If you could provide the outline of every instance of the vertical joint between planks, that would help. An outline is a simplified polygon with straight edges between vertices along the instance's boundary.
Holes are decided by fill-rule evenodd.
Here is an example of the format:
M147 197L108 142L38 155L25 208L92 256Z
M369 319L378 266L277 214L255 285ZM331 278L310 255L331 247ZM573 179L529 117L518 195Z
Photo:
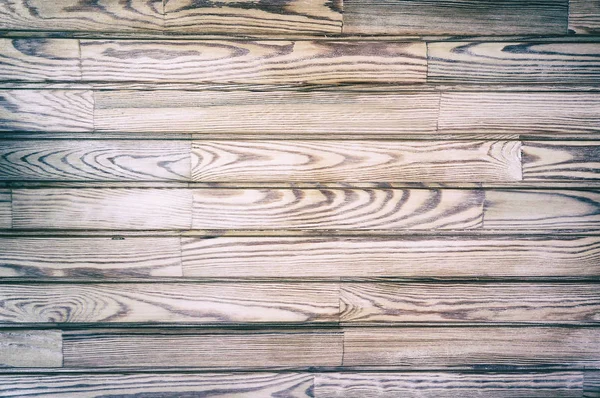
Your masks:
M77 38L78 58L79 80L79 81L83 82L84 79L83 74L83 66L82 55L81 40Z
M180 277L184 277L183 260L183 254L182 239L182 235L180 232L178 236L179 252L179 275Z

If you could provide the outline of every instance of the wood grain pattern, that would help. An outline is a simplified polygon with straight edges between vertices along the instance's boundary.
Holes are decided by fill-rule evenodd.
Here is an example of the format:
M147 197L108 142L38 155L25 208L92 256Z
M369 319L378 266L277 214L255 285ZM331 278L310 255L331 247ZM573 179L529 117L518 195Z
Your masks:
M333 41L166 41L109 41L81 40L82 74L83 80L102 81L196 82L231 83L341 83L366 82L411 83L425 81L427 71L426 48L424 43Z
M469 229L481 227L482 215L483 192L473 190L402 190L316 189L312 190L290 189L205 189L193 191L192 229L377 229L385 230L396 229Z
M435 181L440 182L463 181L516 181L521 180L520 141L496 141L464 142L438 141L430 142L350 141L337 141L197 141L192 144L192 180L197 181L273 182L334 181L354 182L383 181Z
M32 284L0 286L0 294L5 303L0 309L0 323L8 324L29 323L167 323L222 324L267 322L272 323L337 322L339 318L339 285L319 283L234 283L188 284L162 283L158 284L127 283L123 284Z
M12 205L11 192L10 190L0 189L0 228L11 228L12 224Z
M569 30L578 34L600 34L600 5L597 1L581 0L569 0Z
M585 372L584 377L584 385L583 398L596 398L600 397L600 372Z
M30 368L42 367L53 368L62 366L62 336L60 331L52 330L17 330L15 331L0 331L0 367L32 367Z
M533 2L521 0L472 0L465 2L454 0L431 1L423 0L414 1L410 0L389 1L383 0L344 0L344 22L343 31L347 34L372 34L395 35L414 34L489 35L566 34L568 6L568 0L548 0Z
M341 287L341 321L351 323L392 323L415 322L483 322L487 323L504 322L541 323L566 322L600 322L600 292L596 284L552 284L542 283L528 284L514 283L457 284L372 283L343 283Z
M183 275L189 277L274 277L287 278L316 277L536 277L579 277L600 276L600 237L438 237L244 237L182 238L182 255Z
M0 90L0 131L23 131L78 132L93 132L93 95L91 91L83 90L79 91L63 90Z
M190 179L191 164L190 159L190 143L183 141L103 141L95 140L59 141L26 140L21 141L0 141L0 181L17 180L104 181L163 181L167 180L186 181Z
M292 331L280 330L240 331L193 333L158 331L148 331L151 333L110 333L99 330L63 332L64 367L83 368L100 366L117 367L172 367L231 368L238 369L280 367L341 366L342 356L342 333L333 331Z
M342 1L310 0L295 0L283 2L264 2L257 0L226 1L168 0L165 3L165 28L167 32L178 32L212 34L247 35L261 34L266 35L284 35L303 34L308 35L319 34L341 34L342 28Z
M261 92L243 91L205 91L201 92L181 91L101 91L95 93L95 126L99 131L144 132L192 132L202 134L224 133L229 134L245 133L272 134L316 134L324 136L334 134L371 134L380 133L389 134L404 133L409 134L432 133L436 131L439 97L438 93L404 94L383 93L373 94L356 92L282 91ZM596 96L588 95L591 101Z
M477 93L459 92L447 92L442 94L440 106L439 127L439 133L498 133L534 135L575 134L600 134L600 98L597 94L585 93L521 93L481 92Z
M180 253L180 238L173 237L154 238L150 237L134 238L50 238L5 237L0 239L0 277L78 277L93 278L112 277L116 278L125 277L166 276L176 277L182 275Z
M487 229L508 228L515 230L524 229L543 229L547 230L562 229L585 229L596 230L600 228L600 192L593 190L589 191L577 190L529 190L525 191L507 190L491 190L486 192L486 198L483 227Z
M454 398L458 396L468 398L479 398L483 396L498 398L544 398L551 397L580 398L583 390L583 372L571 372L533 373L513 374L509 373L483 374L453 373L433 373L429 372L413 373L322 373L316 375L314 392L316 398L391 398L395 397L412 398L432 397L441 398Z
M36 190L18 189L12 190L13 204L13 227L27 229L36 228L63 229L185 229L190 227L190 219L192 200L192 192L182 189L113 189L87 188L85 189L42 189Z
M313 375L309 373L229 373L167 374L157 374L57 375L0 375L0 394L4 397L39 397L72 398L121 396L119 397L136 396L169 398L206 396L226 398L233 396L243 398L268 397L286 397L307 398L312 397Z
M600 180L600 141L564 141L532 142L528 141L523 143L522 151L523 155L523 176L524 180L536 181L541 180Z
M416 327L414 328L349 328L344 331L344 366L382 366L418 369L448 367L474 369L520 367L587 367L595 369L600 365L600 330L593 328L532 327L526 329L505 327L449 327L427 328Z

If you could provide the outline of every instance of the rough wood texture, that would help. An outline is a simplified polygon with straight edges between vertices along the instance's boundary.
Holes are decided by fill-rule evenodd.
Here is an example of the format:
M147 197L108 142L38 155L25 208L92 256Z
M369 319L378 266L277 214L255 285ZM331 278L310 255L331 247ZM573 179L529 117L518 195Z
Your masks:
M9 190L0 189L0 228L11 228L12 224L12 208L11 191Z
M81 331L65 332L63 344L64 354L64 365L68 367L81 368L101 366L116 367L159 367L180 366L211 368L232 368L236 369L253 368L327 366L340 366L342 359L342 333L336 332L269 330L253 331L206 332L205 334L161 331L141 333L109 333L101 331Z
M597 368L600 364L600 330L595 328L530 327L526 329L503 327L452 327L424 328L349 328L344 331L344 366L386 366L404 368L422 369L446 367L458 367L472 369L545 366Z
M396 1L378 0L344 0L344 22L343 31L347 34L376 34L393 35L418 34L487 35L566 34L567 23L568 0L548 0L533 2L521 0L473 0L467 1L447 0L437 1L417 0L400 0Z
M428 44L428 82L478 83L591 83L600 81L600 43L541 43L521 42L503 43L489 42L441 42Z
M328 1L324 0L296 0L281 2L265 2L258 0L245 0L229 2L211 0L207 1L189 0L165 0L165 28L167 32L175 32L242 35L250 35L261 34L268 35L319 34L340 34L342 29L342 4L341 0Z
M30 131L73 132L93 132L93 95L91 91L83 90L0 90L0 131L19 131L23 130Z
M190 177L190 142L180 141L101 141L95 140L55 141L26 140L28 141L0 141L0 181L9 180L110 181L160 181L171 180L188 181Z
M182 276L180 253L180 238L150 238L47 238L5 237L0 239L0 277L85 277L94 278L109 277Z
M491 190L486 192L486 196L483 227L487 229L542 229L546 230L563 229L585 229L596 230L600 229L600 192L594 190L590 191L576 190L550 190L546 191L540 190L517 191L509 190Z
M13 215L13 227L27 229L38 228L61 229L186 229L190 227L190 219L192 200L192 191L180 189L90 189L41 189L37 190L17 189L12 191Z
M441 141L427 142L353 141L199 141L193 143L192 177L194 181L209 181L259 182L288 181L292 182L315 181L324 182L333 181L354 182L387 181L432 181L441 182L464 181L480 182L491 181L516 181L521 180L520 141L499 141L461 142Z
M600 237L509 237L280 237L242 237L182 238L182 260L184 277L268 277L292 278L303 277L570 277L600 277Z
M333 134L367 134L382 133L386 134L405 133L409 134L434 133L436 129L439 99L438 93L404 94L382 93L374 94L355 92L319 92L279 91L263 92L241 91L205 91L201 92L177 91L105 91L95 93L95 125L99 131L159 132L186 131L196 133L232 133L283 134L290 136L297 134L316 134L326 136ZM600 103L595 95L588 95L590 101L597 101L600 110Z
M62 366L62 337L60 331L49 330L31 331L17 330L15 331L0 331L0 368L5 367L42 367L53 368Z
M472 190L407 190L311 189L239 189L235 190L221 189L194 190L192 228L197 229L375 229L387 230L396 229L468 229L481 227L482 219L483 192Z
M125 41L109 41L81 40L82 71L83 80L100 81L198 82L231 83L338 83L367 82L405 83L425 82L427 70L426 47L424 43L333 41Z
M600 397L600 372L585 372L584 377L584 386L583 398L596 398Z
M498 398L544 398L551 397L580 398L583 390L583 372L552 372L554 373L492 374L426 373L322 373L315 376L314 396L318 398L392 398L396 397L411 398L421 398L425 397L448 398L462 397L467 398L479 398L483 396Z
M592 0L569 0L569 30L579 34L600 34L600 3Z
M545 142L525 142L522 149L523 155L523 176L524 180L538 181L541 180L600 180L600 142L596 141L554 141L556 142L549 141Z

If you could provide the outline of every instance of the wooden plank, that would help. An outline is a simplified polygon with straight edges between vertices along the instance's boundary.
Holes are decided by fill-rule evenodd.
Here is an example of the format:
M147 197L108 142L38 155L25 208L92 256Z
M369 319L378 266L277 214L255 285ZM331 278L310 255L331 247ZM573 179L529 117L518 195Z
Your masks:
M0 90L0 131L22 131L81 132L93 132L93 95L91 91L83 90Z
M583 0L570 0L569 5L569 31L579 34L600 34L600 5L597 1Z
M100 189L91 188L87 189L13 189L13 227L25 229L39 228L60 229L185 229L190 227L190 219L192 200L192 192L184 189Z
M468 284L462 283L446 284L382 283L343 283L341 287L340 297L341 303L341 322L356 323L444 322L521 322L525 323L590 322L600 322L600 291L597 285L591 284L504 283Z
M151 237L134 238L54 238L4 237L0 239L0 277L66 277L111 278L134 277L165 276L177 277L182 275L180 253L180 239L176 237L155 238Z
M0 228L12 228L12 206L11 191L6 189L0 189Z
M60 140L14 140L12 141L0 141L0 180L23 180L98 181L189 181L191 165L190 156L190 143L183 141L123 141L78 140L74 141Z
M583 398L600 398L600 372L584 372L584 385Z
M523 178L528 181L551 180L600 180L600 141L554 141L538 142L528 141L523 143L522 151L523 169Z
M600 364L600 330L595 328L545 327L514 328L508 327L413 327L409 328L349 328L344 331L344 366L378 366L397 367L405 369L424 369L449 367L470 369L532 367L582 367L597 368Z
M517 181L521 179L520 142L516 141L436 141L432 142L356 141L197 141L192 144L193 164L192 181L208 181L263 182L284 181L288 182L321 181L365 182L376 181L435 181L440 182L463 181Z
M0 396L7 397L51 396L57 398L117 396L124 397L128 396L185 397L198 397L205 396L226 398L233 396L243 398L268 397L289 397L306 398L313 397L312 391L314 375L307 373L264 373L211 373L189 374L182 373L154 374L91 374L79 375L75 374L65 375L0 375Z
M485 229L508 228L513 230L526 229L543 229L547 230L562 229L585 229L596 230L600 228L600 192L593 190L589 191L577 190L491 190L486 192L486 200L484 208L484 221L483 225Z
M0 295L8 302L0 311L0 323L8 324L35 323L171 323L201 324L272 323L337 322L339 318L339 285L323 283L257 283L223 283L201 284L165 283L87 284L20 284L0 285Z
M278 277L282 278L321 277L512 277L518 278L537 277L600 277L600 237L441 237L408 237L246 237L182 238L182 260L184 277Z
M315 366L340 366L342 359L342 333L333 331L268 330L264 329L257 331L208 331L204 333L175 331L169 334L169 330L140 332L105 332L101 330L63 332L64 367L82 368L95 367L175 367L227 368L240 369L278 367L297 368Z
M137 41L125 40L113 41L81 40L82 74L83 80L100 81L196 82L217 83L346 83L361 82L412 83L425 81L427 70L426 47L424 43L333 41L243 41L239 40L185 41Z
M194 191L192 222L192 229L263 229L267 230L280 229L366 229L377 230L406 229L469 229L481 227L482 219L483 191L473 190L437 190L343 189L203 189ZM14 215L18 219L18 211Z
M233 2L223 2L211 0L200 2L192 0L166 0L165 5L165 28L167 32L177 32L209 34L244 35L308 35L341 34L342 28L342 1L310 0L295 0L283 2L263 2L255 0L244 0Z
M566 33L568 8L568 0L546 0L534 2L519 0L471 0L467 1L447 0L438 1L412 0L389 1L385 0L344 0L344 20L343 31L347 34L369 34L398 35L412 34L427 35L519 35L535 34L542 35L562 35Z
M543 43L521 42L440 42L428 44L428 82L476 83L591 83L600 81L600 61L598 57L600 50L600 43Z
M442 94L440 106L439 127L439 133L498 133L535 135L542 134L600 134L600 96L590 93L531 93L481 92L477 93L461 92L447 92Z
M95 93L95 127L101 131L134 132L192 132L201 134L223 133L228 134L247 133L270 134L285 134L289 137L295 134L370 134L381 133L390 134L405 133L409 134L432 133L436 131L439 97L437 93L404 94L382 93L372 94L355 92L283 91L256 92L248 91L101 91Z
M50 330L29 331L23 330L17 330L15 331L0 331L0 367L27 367L31 368L42 367L53 368L62 366L62 336L60 331Z
M69 31L107 31L118 32L163 30L162 0L129 0L125 2L112 0L99 2L98 1L62 0L49 1L45 0L5 0L0 5L0 29L7 30Z
M431 397L442 398L454 398L458 396L466 398L478 398L483 396L495 398L504 398L525 397L536 398L559 397L580 398L583 390L583 372L569 372L535 373L502 373L480 374L458 373L434 373L430 372L410 373L389 372L385 373L320 373L315 376L314 398L361 398L365 397L376 398L390 398L394 397L413 398Z

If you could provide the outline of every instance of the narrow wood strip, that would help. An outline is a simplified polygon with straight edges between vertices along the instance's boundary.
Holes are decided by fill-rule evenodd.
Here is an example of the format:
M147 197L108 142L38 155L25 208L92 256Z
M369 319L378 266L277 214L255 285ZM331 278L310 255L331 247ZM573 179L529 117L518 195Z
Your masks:
M454 367L473 369L521 367L584 367L594 369L600 366L600 329L592 328L531 327L525 328L495 327L439 327L435 328L349 328L344 331L344 366L383 366L419 369Z
M331 190L239 189L235 190L219 189L194 190L192 228L197 229L362 229L465 229L480 228L482 223L483 192L474 190Z
M31 331L19 330L17 331L0 331L0 367L32 367L30 368L42 367L53 368L62 366L62 336L60 331L51 330L37 331Z
M530 181L549 180L600 180L600 142L596 141L588 141L578 142L574 141L542 142L534 142L528 141L523 144L523 178Z
M213 181L258 182L281 181L291 182L314 181L346 181L350 182L371 181L475 181L517 181L521 179L520 142L516 141L455 142L441 141L427 142L345 141L201 141L192 143L192 180L197 181Z
M12 206L11 191L6 189L0 189L0 228L12 228Z
M152 238L51 238L5 237L0 239L0 277L73 277L108 278L166 276L176 277L182 275L180 253L180 239L176 237Z
M64 357L64 366L74 368L101 367L124 367L133 366L151 368L159 366L245 369L252 368L285 367L296 368L312 366L340 366L342 359L342 332L294 331L280 330L276 331L262 330L257 332L247 331L213 332L189 334L154 331L147 333L88 331L65 332L63 337Z
M12 191L13 203L13 227L27 229L38 228L61 229L112 229L116 228L131 229L181 229L190 228L190 219L192 200L192 192L184 189L91 189L45 189L35 190L17 189Z
M82 74L83 80L96 81L201 82L226 83L336 83L369 82L412 83L425 81L427 71L426 48L425 43L313 41L107 41L81 40Z
M84 90L80 91L56 90L0 90L0 131L39 131L62 132L93 132L93 95L91 91Z
M596 35L600 33L600 5L598 2L586 0L569 0L569 31L579 34L591 34Z
M74 181L96 180L117 181L163 181L167 180L186 181L190 179L191 162L190 157L190 143L183 141L104 141L94 140L60 141L36 140L35 141L0 141L0 180L51 180Z

